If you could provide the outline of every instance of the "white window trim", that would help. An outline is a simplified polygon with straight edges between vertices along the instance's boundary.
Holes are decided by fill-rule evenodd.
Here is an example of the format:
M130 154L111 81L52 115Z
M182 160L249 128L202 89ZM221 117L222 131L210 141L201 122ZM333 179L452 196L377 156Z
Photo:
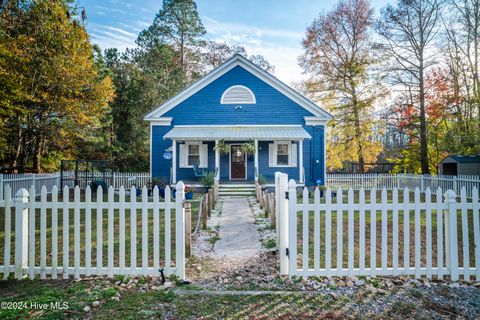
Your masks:
M273 151L275 159L275 163L269 167L281 168L284 167L297 167L298 165L298 159L297 161L297 165L293 166L292 163L292 144L294 144L290 141L275 141L273 142L274 146L274 150ZM280 144L287 144L288 146L288 165L278 165L278 145ZM298 149L297 147L297 151L298 153Z
M241 85L234 85L225 90L222 95L220 103L223 104L256 104L256 98L254 94L251 89L245 86ZM234 88L241 88L247 90L250 94L253 99L253 101L252 102L232 103L228 103L224 102L225 95Z
M199 145L199 161L201 161L201 145L204 143L200 142L195 142L186 142L184 143L185 147L185 156L184 154L185 160L185 165L181 165L181 163L180 161L179 168L192 168L195 166L189 166L188 164L189 150L189 146L192 145Z

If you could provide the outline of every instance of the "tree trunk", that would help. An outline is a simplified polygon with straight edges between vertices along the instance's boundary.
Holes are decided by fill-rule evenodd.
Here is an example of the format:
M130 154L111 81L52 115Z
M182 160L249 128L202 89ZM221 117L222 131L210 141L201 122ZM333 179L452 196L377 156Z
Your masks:
M41 160L41 137L37 137L35 141L34 149L33 162L33 169L34 173L40 173L41 169L41 164L40 166Z
M354 118L354 123L355 137L357 145L358 151L358 157L359 173L365 173L365 165L363 145L361 127L360 120L359 109L356 91L356 87L353 79L350 79L350 84L352 88L352 103Z
M428 149L427 130L427 126L425 106L425 99L424 76L423 53L424 52L420 52L419 65L419 89L420 111L420 152L421 170L422 174L430 174L428 159Z

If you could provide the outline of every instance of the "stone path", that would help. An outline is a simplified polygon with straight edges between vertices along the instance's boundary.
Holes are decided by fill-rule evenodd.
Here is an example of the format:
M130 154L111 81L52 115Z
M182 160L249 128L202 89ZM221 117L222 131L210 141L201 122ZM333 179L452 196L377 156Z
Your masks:
M254 224L253 214L246 197L225 197L223 201L223 205L220 218L220 228L219 235L220 239L215 243L215 255L218 257L225 257L240 258L252 256L260 252L261 246L259 234Z

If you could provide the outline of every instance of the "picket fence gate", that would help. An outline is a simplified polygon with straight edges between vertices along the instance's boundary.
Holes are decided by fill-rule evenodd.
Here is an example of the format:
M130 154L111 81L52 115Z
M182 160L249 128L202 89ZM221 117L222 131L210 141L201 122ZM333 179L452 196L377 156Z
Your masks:
M115 275L160 275L160 268L164 269L165 275L175 274L182 280L185 276L185 233L184 186L183 182L177 182L175 200L171 202L171 189L166 187L164 200L160 201L158 188L153 189L153 197L149 197L147 187L141 189L140 201L137 201L137 190L133 186L128 194L122 186L117 194L112 186L108 188L106 202L101 187L96 190L96 199L92 199L92 190L87 186L82 202L80 187L75 187L73 201L70 198L70 190L66 185L59 201L59 191L55 185L47 197L47 188L42 186L40 200L28 195L36 193L33 185L30 190L20 189L12 200L9 184L5 188L5 201L0 201L0 208L4 209L4 231L3 262L0 266L0 271L6 280L12 271L18 280L27 274L32 280L38 273L41 279L45 279L48 274L55 280L60 273L67 280L72 274L76 279L81 276L104 275L111 277ZM10 257L13 245L14 256ZM172 239L172 229L174 229L174 239ZM12 223L15 229L12 235ZM142 235L137 237L137 231Z
M465 187L461 189L459 200L453 190L442 191L439 187L434 193L428 187L423 196L418 188L387 191L386 188L354 191L350 188L346 193L346 202L344 202L344 191L327 189L323 193L316 187L311 202L308 189L303 189L301 201L297 201L297 186L294 180L288 181L288 175L277 172L275 178L278 246L280 253L280 271L283 275L308 277L313 276L397 276L403 275L441 279L448 275L452 281L458 281L460 276L467 281L474 279L480 282L480 205L477 188L473 188L472 198L468 200ZM381 195L377 202L377 193Z

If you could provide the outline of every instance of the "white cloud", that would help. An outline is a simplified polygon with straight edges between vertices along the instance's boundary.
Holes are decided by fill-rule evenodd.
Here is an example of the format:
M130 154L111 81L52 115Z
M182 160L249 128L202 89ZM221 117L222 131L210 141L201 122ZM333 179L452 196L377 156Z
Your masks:
M275 66L275 76L287 84L292 84L303 79L302 70L298 65L297 58L302 52L301 44L302 34L290 31L260 28L248 25L220 22L204 16L202 19L207 30L207 37L213 40L218 41L225 42L232 45L240 45L244 47L250 55L255 54L262 54L269 62ZM112 26L92 23L88 26L93 43L99 44L103 49L113 47L123 51L127 48L135 47L135 41L139 32L151 24L148 22L139 20L129 24L119 23L115 26Z
M201 18L208 34L209 33L216 35L226 32L245 34L246 33L250 35L258 37L277 38L287 38L291 40L302 39L303 34L287 30L276 29L266 28L262 28L241 24L221 22L205 16Z
M261 28L240 24L225 23L217 21L207 17L203 17L204 24L207 31L207 36L214 40L242 46L247 50L248 54L262 54L269 62L275 66L275 76L287 84L292 84L305 79L299 66L297 60L302 51L300 41L304 35L296 32L282 30Z
M127 47L131 48L135 46L135 41L137 37L137 34L128 31L121 28L107 25L103 25L94 23L88 25L90 31L90 35L93 43L98 44L103 49L115 47L120 51L124 51Z

